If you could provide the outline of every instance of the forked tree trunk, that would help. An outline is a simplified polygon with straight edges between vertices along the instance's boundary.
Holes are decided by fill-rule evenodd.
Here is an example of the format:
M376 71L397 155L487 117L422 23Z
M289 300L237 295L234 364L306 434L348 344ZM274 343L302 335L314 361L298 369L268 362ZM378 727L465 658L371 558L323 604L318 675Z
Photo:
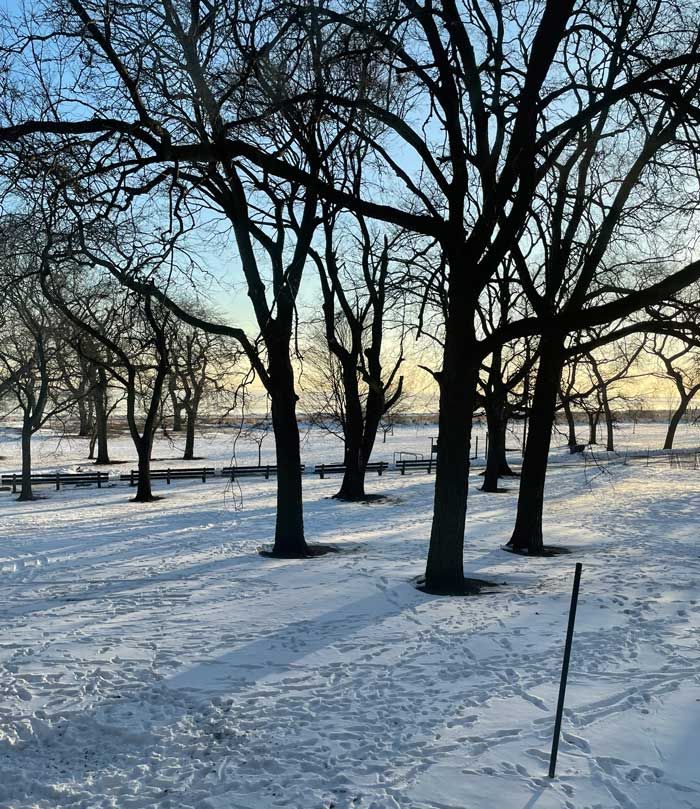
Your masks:
M463 553L468 487L470 441L479 362L473 332L473 322L463 306L457 308L457 301L464 303L462 296L455 292L453 310L447 316L442 370L439 376L440 390L439 425L438 441L440 448L437 457L434 508L425 578L426 591L437 593L458 593L464 591Z
M33 495L31 477L32 460L31 455L31 441L33 433L31 419L27 412L24 415L21 436L21 456L22 460L21 477L21 490L17 501L30 501L34 499Z
M523 462L515 528L507 547L518 552L538 555L544 551L542 525L545 484L552 430L554 425L556 405L564 359L562 337L542 337L540 344L540 360L535 384L528 436Z
M365 463L363 462L361 446L356 441L352 441L352 446L347 442L344 455L344 461L345 469L340 489L334 496L337 499L347 501L361 501L366 499L365 488Z
M289 356L288 345L281 341L275 345L271 340L268 344L270 377L275 383L270 387L271 415L276 447L277 469L277 507L273 555L292 557L303 557L310 554L304 533L301 464L299 431L296 416L296 404L297 398L294 388L294 375Z
M345 444L344 457L345 470L340 488L334 497L341 500L354 501L364 500L366 496L365 491L365 473L368 457L363 454L363 441L365 429L365 420L363 415L356 370L354 364L350 368L350 363L345 363L348 367L343 367L343 381L345 404L344 440Z
M381 420L385 413L386 401L384 388L380 389L370 389L367 396L365 408L364 431L362 441L362 456L364 460L365 469L364 472L366 477L366 465L370 460L377 436Z
M507 419L504 407L500 405L487 404L486 413L488 436L488 451L482 491L489 492L499 492L499 478L505 476L516 476L507 461L506 450Z

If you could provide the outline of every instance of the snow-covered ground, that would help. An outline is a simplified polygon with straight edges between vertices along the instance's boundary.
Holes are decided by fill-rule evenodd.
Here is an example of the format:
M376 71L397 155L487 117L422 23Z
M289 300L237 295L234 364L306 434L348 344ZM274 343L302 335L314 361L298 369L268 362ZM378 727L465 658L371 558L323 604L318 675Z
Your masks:
M165 439L159 434L153 453L153 468L206 465L217 467L258 463L258 446L240 434L239 429L233 426L222 430L206 428L198 432L194 452L200 460L185 462L181 460L185 435L172 433ZM33 467L35 471L93 469L91 462L87 461L88 440L49 430L42 430L33 439ZM430 456L431 437L437 437L437 424L396 425L393 434L379 434L371 460L393 462L400 452L407 458L413 455L426 458ZM642 453L658 451L663 445L667 427L662 423L631 424L623 423L615 427L616 449L622 458L628 453ZM336 437L320 430L301 426L302 455L307 467L317 463L342 462L342 444ZM0 426L0 472L11 472L20 470L19 426ZM125 432L110 440L110 453L112 460L131 463L135 468L136 457L132 443ZM700 447L700 425L682 423L678 429L673 447L679 450ZM472 438L472 455L476 466L483 465L486 446L485 424L476 422ZM565 447L567 439L564 425L559 424L553 435L553 461L571 461ZM519 463L522 440L522 425L515 422L507 437L508 453L515 464ZM275 462L274 441L271 431L262 441L261 460L263 464ZM605 438L602 424L598 432L599 444L587 452L588 459L605 457L604 446ZM587 440L588 426L581 424L578 428L578 439L583 442ZM125 470L118 467L104 468L116 476Z
M517 483L506 494L482 494L472 478L465 556L467 573L502 585L478 598L444 599L417 592L410 580L423 569L430 523L433 477L392 473L370 479L369 490L390 496L369 506L330 500L339 479L304 479L308 539L337 544L344 552L302 562L262 559L255 550L272 538L274 482L249 478L233 489L222 479L154 485L164 499L145 505L133 504L128 486L40 491L46 498L26 505L0 492L0 808L71 807L254 809L289 807L301 809L448 809L698 809L700 802L700 470L641 463L598 469L583 460L577 465L553 466L548 483L546 542L570 546L572 555L530 560L500 551L513 525ZM583 562L583 576L557 778L549 782L546 772L574 562ZM44 435L37 440L36 468L71 469L85 463L85 442ZM394 451L428 452L434 427L404 427L377 447L376 459L391 459ZM620 447L659 447L664 431L662 425L622 426ZM232 435L211 433L199 444L198 453L215 467L231 462ZM328 437L310 434L303 453L307 464L341 456ZM5 431L0 448L2 470L17 470L17 436ZM159 441L154 466L175 465L176 448ZM127 439L114 440L114 457L133 460ZM256 462L254 445L237 446L238 463ZM695 428L685 428L680 444L694 445Z

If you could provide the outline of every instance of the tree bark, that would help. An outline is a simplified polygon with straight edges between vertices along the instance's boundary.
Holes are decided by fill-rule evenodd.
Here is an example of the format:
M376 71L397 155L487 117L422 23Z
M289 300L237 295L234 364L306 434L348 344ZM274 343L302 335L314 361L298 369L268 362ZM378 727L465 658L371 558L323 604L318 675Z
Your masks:
M281 340L274 343L271 339L268 343L269 376L275 383L270 386L271 414L276 447L277 469L277 507L273 555L301 558L310 554L304 535L301 465L299 431L296 416L296 404L297 398L294 387L294 376L287 345Z
M500 476L516 476L507 461L506 450L507 418L503 404L491 404L487 402L485 409L486 414L488 438L488 449L486 466L482 491L494 493L500 491L498 485Z
M173 417L172 432L182 432L183 428L182 409L182 405L178 400L175 391L171 389L169 392L171 400L171 404L173 409Z
M82 398L78 400L79 423L79 428L78 437L88 437L92 434L93 428L93 415L90 401L86 398Z
M106 374L103 368L98 368L98 384L93 398L94 402L95 416L95 427L97 447L97 457L95 461L96 464L109 464L110 460L108 447L107 378Z
M186 409L186 426L185 447L183 455L183 460L191 460L194 458L195 434L197 419L199 405L199 401L193 400Z
M341 500L356 501L365 499L365 474L368 458L364 454L363 442L365 427L355 365L347 367L351 363L345 363L343 369L343 382L345 398L345 419L343 427L345 448L344 455L345 471L340 489L334 497Z
M606 428L606 450L609 452L614 452L614 432L613 415L610 406L606 388L604 385L601 390L601 399Z
M22 460L21 477L21 490L17 501L30 501L34 499L33 495L31 479L31 470L32 466L31 455L31 441L33 432L31 416L25 411L23 422L21 436L21 456Z
M670 420L665 439L663 449L668 450L672 449L674 442L677 429L687 409L692 397L686 398L682 396L679 405L672 415Z
M576 433L576 428L575 421L571 407L568 401L564 400L563 407L567 423L568 431L568 435L567 444L570 449L578 445Z
M589 429L589 445L597 445L597 430L599 418L599 412L594 414L591 412L588 413Z
M426 591L438 593L458 593L464 591L463 551L468 489L470 441L478 371L477 348L473 333L473 319L466 310L464 298L455 291L446 323L442 371L438 378L440 385L439 429L433 518L425 577Z
M365 405L364 430L362 438L362 456L364 463L363 475L366 475L366 465L370 460L380 426L381 420L385 413L386 405L387 402L384 387L370 388ZM375 384L381 387L381 380Z
M136 446L138 458L138 474L137 491L133 501L138 502L150 502L154 500L151 487L150 470L150 465L152 446L152 436L144 435Z
M564 360L563 349L563 339L559 336L546 336L540 340L540 357L534 392L528 436L523 462L516 520L514 530L508 545L511 550L532 555L542 554L544 550L542 524L545 484L552 430L555 418L556 403Z

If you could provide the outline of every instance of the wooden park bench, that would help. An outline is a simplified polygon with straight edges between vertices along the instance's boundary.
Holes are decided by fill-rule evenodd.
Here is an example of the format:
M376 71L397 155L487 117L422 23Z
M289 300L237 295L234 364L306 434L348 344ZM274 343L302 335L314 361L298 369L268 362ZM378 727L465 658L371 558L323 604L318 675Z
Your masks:
M314 474L318 474L320 479L324 479L326 474L345 473L347 467L342 463L332 463L330 464L317 464L314 468ZM366 471L371 472L377 472L380 477L389 467L388 461L380 461L378 462L369 462L366 466Z
M199 468L188 468L160 469L150 470L150 481L165 480L169 486L173 480L194 479L199 479L203 482L215 475L215 469L212 467L203 467ZM122 473L119 480L126 481L133 487L138 481L138 470L131 469L129 473Z
M105 472L93 471L95 472L82 472L70 473L66 472L32 473L31 478L32 486L50 484L55 485L56 492L60 490L61 486L66 484L83 485L97 484L98 488L109 481L109 473ZM11 485L13 494L17 492L17 487L21 485L22 477L21 473L2 474L0 479L3 486Z
M437 461L432 457L428 459L402 459L396 461L396 467L404 476L407 471L424 471L430 473L435 470Z
M277 474L277 465L261 465L259 466L246 466L224 467L222 470L222 475L234 480L239 477L262 476L267 479ZM302 474L305 469L305 465L301 463L300 468Z

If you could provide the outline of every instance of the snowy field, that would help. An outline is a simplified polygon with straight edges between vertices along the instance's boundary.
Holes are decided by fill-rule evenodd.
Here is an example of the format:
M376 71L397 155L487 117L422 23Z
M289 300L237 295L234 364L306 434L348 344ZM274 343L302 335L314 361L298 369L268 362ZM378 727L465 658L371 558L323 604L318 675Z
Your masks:
M500 551L512 528L518 483L506 494L481 494L477 475L471 480L465 563L467 573L502 585L479 598L447 599L420 594L410 582L424 567L430 523L433 476L388 474L368 478L368 490L389 498L369 506L332 501L340 479L304 478L308 539L336 544L344 552L302 562L264 559L255 550L272 539L274 482L249 478L234 488L221 479L153 485L165 499L146 505L133 504L128 486L38 491L44 499L25 505L0 492L0 808L71 807L246 809L396 809L699 809L700 800L700 470L630 464L598 469L582 461L553 468L549 477L545 541L570 547L572 555L530 560ZM557 778L550 782L546 773L574 562L583 562L583 578ZM85 464L85 442L41 435L36 442L36 469L73 469ZM400 428L376 449L375 459L391 460L395 451L429 452L434 426ZM617 434L621 450L661 446L663 425L623 425ZM232 434L207 434L196 449L209 466L227 465L232 459ZM326 436L310 434L303 449L306 464L340 459L339 446ZM17 435L8 429L0 435L1 469L18 470ZM159 440L153 467L176 466L177 447ZM134 460L127 438L118 438L111 447L115 458ZM238 444L237 463L255 463L256 447ZM679 433L679 447L700 445L696 427ZM273 461L271 437L264 445L264 461Z
M217 467L258 463L258 446L240 434L239 428L231 426L223 430L206 428L198 432L195 444L195 454L199 460L184 462L180 458L184 448L184 434L170 433L166 439L161 436L156 440L153 455L153 468L206 465ZM33 471L72 471L95 468L88 459L88 441L49 430L43 430L33 438ZM431 437L437 437L437 424L396 425L393 435L388 433L385 440L380 430L371 460L393 462L400 452L426 458L430 457ZM658 451L663 445L667 427L664 423L622 424L615 427L616 449L620 455ZM320 430L301 426L302 460L308 465L342 461L342 443L334 436ZM0 426L0 472L18 472L21 465L19 426ZM136 455L130 439L125 431L109 441L112 461L130 462L136 468ZM700 448L700 425L681 423L674 444L674 449ZM472 456L477 467L485 462L486 434L485 424L476 421L472 437ZM565 425L559 424L553 435L553 461L564 462L571 460L565 447L567 439ZM507 437L509 457L515 464L519 464L522 441L522 425L515 422ZM263 440L261 451L261 463L275 464L274 440L271 431ZM588 458L605 456L605 432L602 423L598 431L598 445L587 451ZM581 423L578 428L578 441L587 442L588 426ZM125 469L117 466L100 468L116 476Z

